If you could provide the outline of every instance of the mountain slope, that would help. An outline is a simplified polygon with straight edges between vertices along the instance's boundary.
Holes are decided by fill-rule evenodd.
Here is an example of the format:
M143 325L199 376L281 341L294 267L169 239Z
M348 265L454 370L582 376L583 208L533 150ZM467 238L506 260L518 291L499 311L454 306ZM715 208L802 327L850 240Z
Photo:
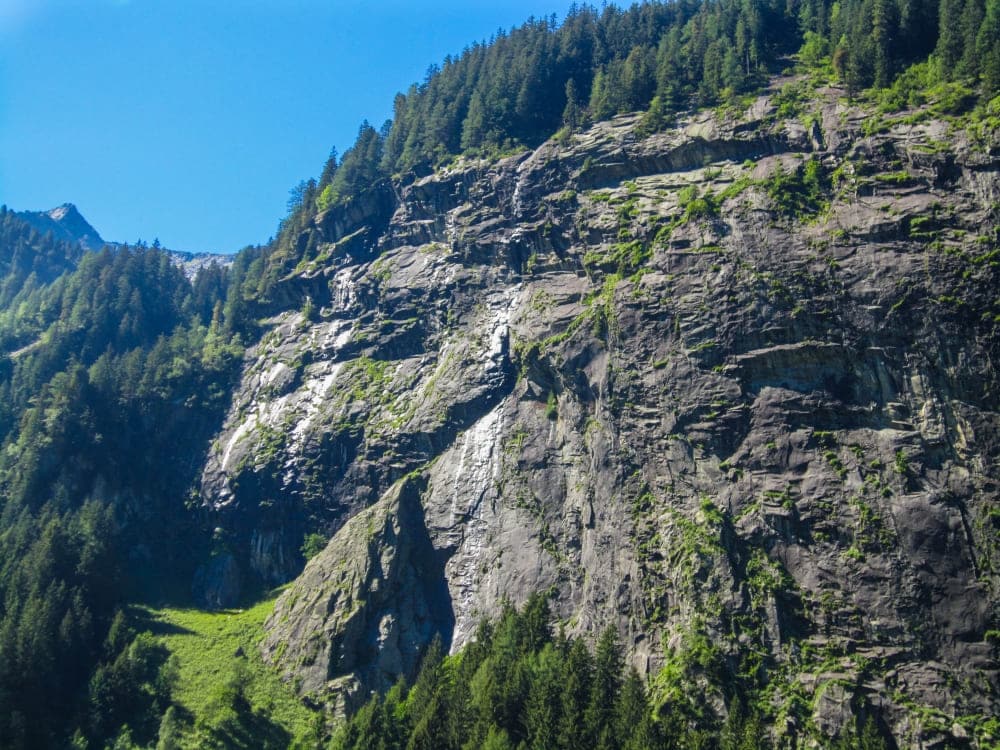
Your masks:
M50 234L57 240L76 244L85 250L95 251L100 249L105 243L98 233L86 220L72 203L67 203L48 211L22 211L15 214L21 219L33 227L41 234Z
M448 59L395 101L393 121L378 130L364 123L354 146L297 189L274 243L240 252L228 268L141 245L85 252L0 211L0 521L0 747L260 746L569 748L994 747L999 740L997 660L997 345L1000 8L996 0L712 0L572 9L563 23L537 19ZM261 657L286 678L281 688Z
M20 213L8 210L4 205L0 210L0 272L4 276L3 305L9 304L10 300L22 292L29 277L35 277L28 285L51 282L61 274L76 266L82 251L77 242L56 238L54 234L40 231Z
M552 609L571 633L593 635L612 624L664 704L704 703L720 719L733 688L757 696L778 735L801 740L839 735L856 715L875 715L901 746L988 738L986 718L997 713L997 478L998 170L996 135L935 114L935 104L892 120L843 101L842 91L792 79L743 109L692 114L661 134L639 137L631 115L496 162L465 160L394 192L377 186L349 206L317 214L308 227L317 251L278 283L278 295L308 300L306 312L281 313L249 357L231 410L202 474L202 497L226 535L225 570L276 584L296 575L304 536L318 529L333 539L277 604L263 649L315 698L350 707L371 688L387 688L438 632L453 650L468 642L481 618L499 615L504 601L550 589ZM358 560L356 512L401 492L419 496L421 510L393 527L370 523L366 561ZM420 567L449 593L413 608L407 549L426 536L439 562ZM206 574L201 596L226 606L226 586ZM361 566L349 579L330 575L346 564Z

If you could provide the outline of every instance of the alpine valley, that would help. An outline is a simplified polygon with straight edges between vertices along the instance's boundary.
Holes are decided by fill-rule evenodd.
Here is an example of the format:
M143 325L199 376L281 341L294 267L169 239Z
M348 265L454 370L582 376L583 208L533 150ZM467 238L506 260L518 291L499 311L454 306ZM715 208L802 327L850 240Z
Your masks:
M574 7L563 21L535 20L449 58L396 100L394 118L379 130L365 123L354 146L298 187L275 240L225 259L181 257L151 246L106 245L72 205L46 212L0 214L0 747L593 748L1000 748L1000 4L994 0L684 0L619 8Z

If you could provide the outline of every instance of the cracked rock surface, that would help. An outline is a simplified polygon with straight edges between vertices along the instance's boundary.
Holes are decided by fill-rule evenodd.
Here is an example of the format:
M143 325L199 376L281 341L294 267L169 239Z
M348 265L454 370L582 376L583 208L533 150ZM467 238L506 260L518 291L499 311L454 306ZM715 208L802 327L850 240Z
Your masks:
M775 731L803 737L834 736L856 714L875 714L902 747L984 746L978 726L999 712L997 667L1000 441L1000 252L997 237L1000 165L997 146L931 118L864 135L865 112L820 89L804 118L781 119L768 92L741 114L694 113L666 132L640 139L629 115L495 162L464 161L403 186L379 187L358 204L316 216L313 229L325 239L281 284L288 300L313 297L319 316L280 311L246 361L241 385L204 468L201 493L245 578L291 584L270 618L263 652L311 698L349 707L412 670L435 635L453 650L468 642L480 620L538 590L551 590L553 610L570 633L591 636L613 623L636 667L653 676L667 663L688 665L693 690L720 716L725 705L716 675L755 680L787 723ZM808 204L794 191L807 166L821 176L822 196ZM331 541L302 571L302 538L316 531ZM712 670L685 657L695 643L710 644Z

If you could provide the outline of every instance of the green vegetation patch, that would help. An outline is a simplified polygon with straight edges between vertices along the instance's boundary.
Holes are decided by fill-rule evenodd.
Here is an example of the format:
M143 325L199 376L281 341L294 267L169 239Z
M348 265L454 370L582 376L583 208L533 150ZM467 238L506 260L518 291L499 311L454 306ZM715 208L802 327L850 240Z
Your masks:
M761 183L781 214L803 220L814 218L828 207L826 196L830 186L830 180L820 161L815 158L811 158L790 171L779 168Z
M607 253L597 250L588 252L584 255L583 262L584 266L588 271L599 270L612 273L629 274L639 269L651 256L652 252L649 246L638 240L633 240L626 242L620 242L613 245Z
M651 687L625 663L623 648L613 627L604 630L591 650L582 639L554 633L546 597L534 594L519 612L507 603L498 621L482 623L474 639L456 655L442 657L439 643L432 645L412 686L401 681L384 696L375 696L338 730L329 746L333 750L368 750L372 748L433 748L440 750L543 748L604 748L608 750L651 750L656 747L683 750L711 747L769 747L759 742L761 727L748 721L739 710L730 711L725 723L718 720L709 702L697 700L698 692L692 688L703 674L720 675L725 660L700 623L694 624ZM753 745L732 745L731 739L746 735L756 740Z
M263 635L263 623L274 607L275 598L269 598L247 609L210 612L195 609L151 608L143 610L151 621L149 626L176 660L177 678L172 698L180 709L180 746L194 748L220 746L237 747L258 747L311 746L317 726L316 715L299 701L292 687L281 680L276 671L264 663L258 648Z

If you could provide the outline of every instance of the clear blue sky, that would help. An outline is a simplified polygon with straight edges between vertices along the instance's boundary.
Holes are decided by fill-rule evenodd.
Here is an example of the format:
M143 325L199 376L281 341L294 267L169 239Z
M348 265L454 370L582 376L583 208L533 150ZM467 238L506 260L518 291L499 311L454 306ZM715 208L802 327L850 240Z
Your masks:
M570 0L506 0L502 2L313 0L0 0L0 202L15 210L41 210L71 201L108 241L159 240L171 249L228 252L268 240L284 214L289 190L302 179L318 176L331 147L346 150L365 117L378 127L391 113L393 94L422 79L430 64L533 16L564 15Z

